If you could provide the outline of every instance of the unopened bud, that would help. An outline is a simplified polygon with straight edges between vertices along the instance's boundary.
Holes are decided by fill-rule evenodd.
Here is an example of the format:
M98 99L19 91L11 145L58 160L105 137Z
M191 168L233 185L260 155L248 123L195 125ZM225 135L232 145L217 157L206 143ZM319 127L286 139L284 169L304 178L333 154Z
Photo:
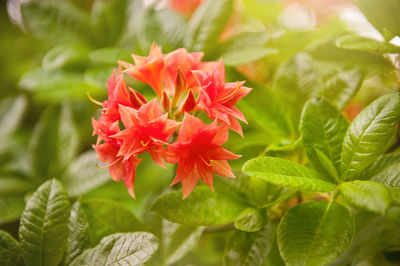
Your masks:
M144 104L147 103L147 100L144 98L145 97L133 89L131 88L129 88L129 94L131 103L133 107L133 108L137 109Z
M177 78L176 78L174 95L172 101L172 106L176 106L182 94L187 90L187 86L186 81L182 73L180 68L178 66Z
M169 97L165 91L164 89L162 93L161 103L164 110L164 111L169 112L171 106L171 102Z
M180 112L184 113L185 112L189 112L193 110L195 108L196 104L196 100L195 98L192 90L189 90L189 91L180 109Z

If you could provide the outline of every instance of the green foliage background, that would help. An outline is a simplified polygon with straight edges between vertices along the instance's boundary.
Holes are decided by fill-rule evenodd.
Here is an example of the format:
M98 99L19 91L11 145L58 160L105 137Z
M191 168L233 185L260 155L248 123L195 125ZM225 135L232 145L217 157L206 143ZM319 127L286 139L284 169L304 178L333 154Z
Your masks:
M307 11L316 16L316 23L310 28L294 29L283 22L282 17L287 10L287 2L275 0L209 0L200 5L189 19L171 9L145 5L141 0L33 0L19 7L16 1L8 1L8 11L15 15L14 7L21 11L21 20L10 22L6 1L1 2L0 17L0 252L0 265L332 265L398 265L400 261L400 137L398 127L400 108L398 59L400 48L388 42L400 33L400 1L356 0L352 7L357 6L382 37L380 41L363 36L349 29L336 13L324 16L311 8ZM90 119L99 115L99 109L87 99L87 91L94 99L106 99L106 82L118 60L130 61L130 53L146 56L153 41L162 46L164 53L184 46L188 51L204 51L206 60L224 59L228 81L244 80L254 90L238 103L249 123L244 126L244 139L232 132L226 147L243 157L231 163L237 179L215 178L215 192L200 184L184 202L179 187L168 187L174 175L174 168L160 169L147 156L138 168L135 186L136 201L131 198L122 183L112 182L106 170L97 169L98 160L91 146L94 142ZM127 77L128 84L146 96L152 96L149 88Z

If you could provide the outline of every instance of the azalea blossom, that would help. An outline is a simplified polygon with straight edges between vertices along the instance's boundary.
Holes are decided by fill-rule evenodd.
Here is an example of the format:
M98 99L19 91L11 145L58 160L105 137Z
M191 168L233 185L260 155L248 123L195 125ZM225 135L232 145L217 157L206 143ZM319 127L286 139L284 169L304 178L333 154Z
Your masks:
M167 147L164 155L165 159L168 163L178 163L177 172L176 176L171 185L182 182L183 198L186 198L192 191L197 184L200 178L213 190L213 173L227 177L235 177L227 161L236 159L240 157L221 147L228 139L228 130L226 126L222 125L218 126L216 121L209 125L204 124L200 119L186 113L184 117L177 141Z
M119 68L114 71L107 83L108 99L102 102L93 101L101 106L101 115L97 120L92 118L93 134L97 136L97 143L93 147L97 151L99 160L107 165L111 177L116 181L123 180L133 198L136 168L141 162L143 153L148 153L158 166L165 167L164 162L178 164L176 175L171 185L182 182L183 199L190 195L200 179L213 190L213 182L214 174L226 177L235 177L227 160L234 160L241 157L221 147L228 140L229 128L243 135L238 119L246 123L244 116L234 105L243 97L249 93L251 89L243 86L244 82L225 82L225 73L223 61L215 62L202 62L203 52L190 53L182 48L164 55L160 47L153 44L147 57L132 55L134 63L120 62ZM136 90L127 86L123 75L129 75L141 82L148 84L157 96L149 101ZM213 122L207 125L197 116L204 111Z

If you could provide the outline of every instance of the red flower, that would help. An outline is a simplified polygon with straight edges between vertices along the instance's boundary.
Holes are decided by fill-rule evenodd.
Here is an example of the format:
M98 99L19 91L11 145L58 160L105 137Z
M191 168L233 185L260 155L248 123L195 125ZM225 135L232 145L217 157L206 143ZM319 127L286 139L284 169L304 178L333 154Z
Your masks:
M156 98L143 105L137 110L121 105L120 110L121 119L125 129L111 137L122 142L122 144L118 152L117 156L122 156L125 158L129 158L143 152L148 151L154 162L160 166L164 167L162 159L162 151L163 147L171 137L174 131L179 127L180 123L173 120L168 119L168 114L163 114Z
M132 156L126 159L117 155L119 148L118 142L106 142L102 144L94 145L93 147L97 152L99 160L104 163L109 163L108 169L110 174L114 181L119 181L123 178L124 183L132 197L135 198L134 191L134 184L135 178L136 168L142 159L138 159L136 156Z
M216 121L209 125L205 124L199 119L186 113L184 117L177 141L167 147L163 158L169 163L178 163L177 172L176 176L171 185L182 182L183 194L183 198L186 198L193 190L200 178L213 190L213 173L227 177L234 177L231 168L226 160L232 160L240 157L221 147L222 144L225 143L228 137L228 130L226 126L218 126Z
M223 62L221 59L214 68L214 71L208 72L195 71L195 74L199 82L202 86L197 102L196 110L201 110L206 112L210 119L215 119L221 123L226 124L233 130L243 136L242 130L240 125L236 118L246 123L247 122L243 114L234 106L237 102L251 91L251 89L243 86L244 82L236 82L225 83L225 71Z
M188 18L203 1L204 0L171 0L170 4L172 9L173 9Z

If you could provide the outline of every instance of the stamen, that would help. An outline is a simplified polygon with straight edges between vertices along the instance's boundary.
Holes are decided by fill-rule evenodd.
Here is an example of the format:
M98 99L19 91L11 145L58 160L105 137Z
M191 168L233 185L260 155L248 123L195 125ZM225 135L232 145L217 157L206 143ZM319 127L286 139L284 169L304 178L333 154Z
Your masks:
M141 140L141 144L144 148L145 147L150 143L150 139L145 143L142 141Z
M221 99L217 100L219 101L223 101L234 95L236 93L240 86L240 82L238 80L237 85L237 86L234 91L229 94Z
M203 157L199 155L200 158L207 166L211 167L213 162L214 161L210 160L209 164Z
M96 100L91 97L89 92L87 92L87 97L88 95L89 100L98 105L102 106L102 103Z

